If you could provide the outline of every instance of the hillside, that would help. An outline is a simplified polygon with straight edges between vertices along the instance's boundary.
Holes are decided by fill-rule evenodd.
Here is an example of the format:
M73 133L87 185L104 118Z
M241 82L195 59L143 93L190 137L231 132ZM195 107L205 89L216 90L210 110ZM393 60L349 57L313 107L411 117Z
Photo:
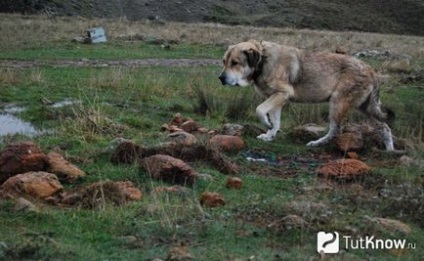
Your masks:
M71 0L56 1L50 0L29 1L25 0L12 1L8 0L0 0L0 12L38 13L90 17L103 17L108 18L125 17L130 20L142 20L146 19L164 21L195 22L217 22L227 24L243 24L247 25L321 29L340 31L360 31L401 34L424 35L424 20L421 16L424 12L424 3L420 0L360 0L356 1L344 0L327 0L323 1L305 0L287 0L283 1L273 0L254 1L244 0L239 1L215 0L193 1L189 0L169 1L141 0L137 1L131 0L122 1L118 0L85 0L81 1Z

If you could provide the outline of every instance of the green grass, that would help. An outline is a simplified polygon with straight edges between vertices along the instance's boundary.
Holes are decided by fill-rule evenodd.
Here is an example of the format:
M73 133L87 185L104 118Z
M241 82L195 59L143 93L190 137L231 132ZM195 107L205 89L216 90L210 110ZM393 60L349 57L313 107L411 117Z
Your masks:
M417 244L417 248L398 256L387 250L348 250L335 255L325 256L326 260L354 260L371 258L377 260L421 260L424 254L421 243L424 239L422 195L419 190L423 181L420 168L400 166L395 158L368 150L360 154L361 158L373 167L372 174L364 179L345 184L332 183L333 190L308 190L327 184L316 176L315 169L321 162L304 165L296 161L296 157L306 158L326 153L336 157L344 156L333 151L332 146L313 148L306 147L305 142L292 141L287 133L293 126L310 121L324 123L321 117L327 110L326 105L290 105L283 113L283 130L273 142L265 143L253 137L245 137L246 149L281 157L286 160L286 165L276 166L248 162L241 152L225 155L242 167L239 176L244 182L242 190L231 190L224 187L227 177L203 161L190 163L198 172L213 175L213 181L200 180L184 195L154 195L150 190L164 184L150 179L145 171L135 166L114 165L109 162L111 141L117 137L132 139L139 144L152 145L165 141L166 133L160 133L161 124L170 122L176 111L210 129L219 129L224 122L258 124L254 109L261 99L253 93L253 89L236 89L221 86L217 78L221 68L215 66L193 67L97 68L55 68L46 66L37 68L0 69L0 104L15 103L28 109L17 116L54 132L33 138L14 136L5 137L0 147L14 141L32 139L47 152L56 146L64 147L67 155L82 159L77 165L88 174L81 183L73 185L65 184L65 189L102 180L130 180L144 192L141 201L118 207L109 205L103 210L66 209L39 203L42 207L39 213L16 212L9 201L0 201L0 260L146 260L166 257L172 247L185 244L195 260L319 260L320 256L315 252L316 233L321 230L334 230L346 235L364 236L371 233L379 238L400 238ZM219 58L223 54L220 48L193 44L172 46L170 50L142 43L125 44L113 41L105 45L86 45L59 43L40 48L19 49L0 53L0 59L52 60L81 59L203 58ZM383 103L397 111L397 120L393 130L394 134L413 143L413 149L408 152L410 156L422 158L422 118L422 91L407 85L395 86L394 91L383 91ZM393 218L408 224L413 229L410 234L404 235L381 229L365 221L364 216ZM226 200L226 206L211 209L200 207L198 200L203 191L219 192ZM302 216L309 224L302 228L288 228L281 225L282 218L290 214ZM74 105L57 109L44 105L40 101L43 97L55 102L70 98L80 102ZM198 111L200 100L205 100L208 110ZM135 236L136 242L127 242L125 236ZM410 184L410 189L397 188L403 184ZM381 191L390 191L389 196L381 197ZM116 124L127 126L120 129Z
M79 60L83 59L110 60L138 59L155 58L166 58L170 59L183 57L192 59L221 58L223 52L223 48L210 45L170 44L169 50L158 44L149 44L139 41L130 42L120 41L115 41L111 43L97 44L84 44L59 41L60 42L51 43L38 47L30 47L17 49L12 46L7 50L0 53L0 59L35 60L45 61L64 60Z

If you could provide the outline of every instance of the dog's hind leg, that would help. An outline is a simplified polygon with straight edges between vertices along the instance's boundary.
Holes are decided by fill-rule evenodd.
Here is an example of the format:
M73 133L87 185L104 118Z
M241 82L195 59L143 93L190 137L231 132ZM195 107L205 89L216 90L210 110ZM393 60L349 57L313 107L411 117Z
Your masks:
M381 104L380 100L378 96L378 90L376 87L371 94L365 102L358 108L370 121L370 122L375 129L385 146L387 151L393 151L394 147L391 129L385 121L392 121L394 118L394 113L388 109L385 113L381 109Z
M281 113L282 108L288 99L288 95L284 93L280 92L272 95L264 102L257 107L256 113L262 123L269 128L267 132L258 136L257 138L266 141L270 141L274 139L279 129L280 129Z
M329 105L330 112L329 119L330 117L329 129L328 133L324 136L317 140L308 142L306 146L317 146L325 144L338 135L340 131L340 125L350 107L350 103L346 100L342 100L337 98L332 98L330 101L330 107Z

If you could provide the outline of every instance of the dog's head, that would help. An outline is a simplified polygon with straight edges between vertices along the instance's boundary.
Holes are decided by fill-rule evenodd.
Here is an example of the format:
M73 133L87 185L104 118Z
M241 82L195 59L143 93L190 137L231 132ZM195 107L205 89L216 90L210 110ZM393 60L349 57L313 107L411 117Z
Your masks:
M262 47L260 43L254 40L251 40L246 42L242 42L235 45L229 46L227 50L224 55L223 62L224 67L219 77L223 85L240 86L246 86L253 83L253 77L255 70L258 70L258 66L263 60L263 51Z

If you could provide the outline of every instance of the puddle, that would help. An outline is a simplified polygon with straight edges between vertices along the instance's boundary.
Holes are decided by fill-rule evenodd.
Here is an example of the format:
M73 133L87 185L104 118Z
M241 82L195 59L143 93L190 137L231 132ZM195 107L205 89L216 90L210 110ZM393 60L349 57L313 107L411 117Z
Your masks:
M0 114L0 136L22 134L29 136L33 136L39 134L39 131L35 129L33 125L31 123L27 122L24 121L13 115L9 113L7 114Z
M21 119L15 115L26 110L26 108L17 105L13 103L11 103L4 106L3 110L0 111L0 136L13 135L17 134L21 134L29 136L35 136L44 133L49 132L44 130L37 130L32 124ZM69 99L65 99L58 102L53 103L48 107L55 108L60 108L81 103L81 101Z
M60 108L71 105L80 104L81 102L81 101L69 99L65 99L65 100L53 103L54 104L50 105L52 108Z

